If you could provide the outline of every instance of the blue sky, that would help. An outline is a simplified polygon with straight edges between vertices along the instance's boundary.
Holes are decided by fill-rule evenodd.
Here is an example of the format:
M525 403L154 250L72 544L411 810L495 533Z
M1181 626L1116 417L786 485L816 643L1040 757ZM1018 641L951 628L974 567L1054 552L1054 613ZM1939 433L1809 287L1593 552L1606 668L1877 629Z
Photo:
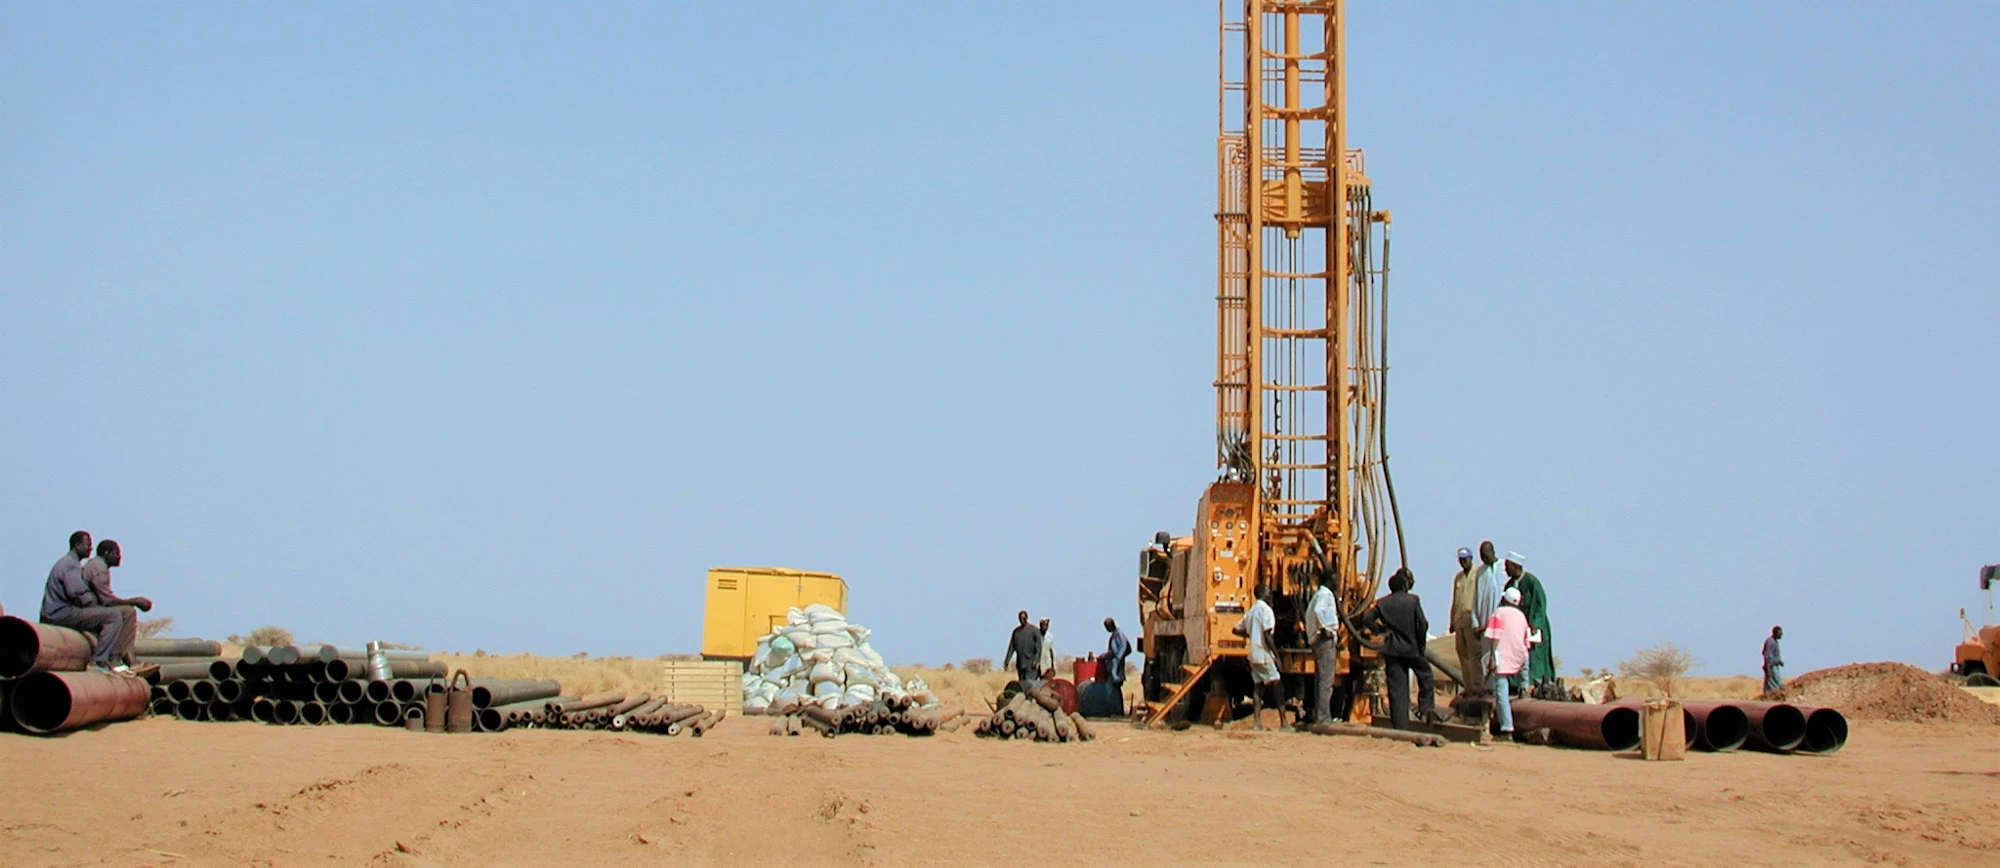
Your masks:
M119 590L152 595L185 635L221 636L274 622L316 641L408 641L434 648L652 654L696 649L705 567L770 563L845 573L853 611L892 662L998 656L1016 608L1051 615L1065 652L1101 645L1100 617L1133 621L1135 552L1160 528L1185 532L1212 467L1214 8L1208 4L204 4L188 6L0 2L0 542L0 604L32 613L43 574L78 526L125 543ZM1710 673L1752 671L1763 632L1782 622L1793 671L1874 658L1943 667L1983 563L2000 562L2000 286L1999 8L1989 4L1394 4L1356 1L1350 38L1351 144L1366 148L1378 206L1395 211L1391 450L1419 587L1441 621L1453 548L1488 538L1525 553L1550 590L1556 649L1568 668L1607 665L1661 639L1692 649Z

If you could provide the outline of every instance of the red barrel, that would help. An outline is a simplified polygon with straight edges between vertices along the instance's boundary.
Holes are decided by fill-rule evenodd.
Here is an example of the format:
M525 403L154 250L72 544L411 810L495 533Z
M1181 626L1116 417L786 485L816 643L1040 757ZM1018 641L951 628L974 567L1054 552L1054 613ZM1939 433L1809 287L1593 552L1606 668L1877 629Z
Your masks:
M1047 681L1045 685L1055 692L1060 700L1061 709L1065 714L1076 712L1078 700L1078 692L1074 683L1060 678L1054 678Z
M1093 659L1076 658L1073 663L1073 684L1082 685L1098 678L1100 673L1100 663Z

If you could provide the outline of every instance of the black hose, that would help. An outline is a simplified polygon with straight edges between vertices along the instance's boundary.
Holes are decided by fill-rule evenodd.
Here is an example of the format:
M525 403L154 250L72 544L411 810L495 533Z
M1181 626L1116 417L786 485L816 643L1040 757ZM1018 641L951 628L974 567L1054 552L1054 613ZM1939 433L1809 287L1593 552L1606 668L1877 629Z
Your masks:
M1378 447L1381 453L1381 467L1397 539L1400 565L1407 570L1408 562L1407 548L1400 519L1400 513L1390 469L1386 435L1388 379L1388 325L1389 295L1388 290L1390 235L1387 223L1384 223L1383 259L1380 272L1382 285L1381 324L1379 331L1379 349L1380 381L1378 403Z

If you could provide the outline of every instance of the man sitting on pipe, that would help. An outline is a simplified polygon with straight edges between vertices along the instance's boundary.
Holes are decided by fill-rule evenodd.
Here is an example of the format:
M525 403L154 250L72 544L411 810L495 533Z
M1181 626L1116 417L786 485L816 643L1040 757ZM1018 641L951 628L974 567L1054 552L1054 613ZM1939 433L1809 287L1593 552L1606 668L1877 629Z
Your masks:
M89 532L78 530L69 537L70 550L54 564L47 579L40 621L96 635L90 666L93 670L132 675L134 660L131 652L137 631L137 614L152 609L152 602L145 597L119 598L111 590L108 571L122 562L122 553L115 541L106 540L96 548L98 555L85 563L82 558L90 554L92 540Z

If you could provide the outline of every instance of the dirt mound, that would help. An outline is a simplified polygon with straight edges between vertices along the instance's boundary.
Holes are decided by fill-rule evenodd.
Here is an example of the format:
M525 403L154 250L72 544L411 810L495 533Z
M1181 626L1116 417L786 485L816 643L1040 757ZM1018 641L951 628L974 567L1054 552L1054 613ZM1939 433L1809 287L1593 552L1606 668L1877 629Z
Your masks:
M1982 702L1941 677L1906 664L1891 662L1877 662L1845 665L1806 673L1787 684L1774 699L1802 706L1830 706L1855 719L1973 724L2000 724L2000 707Z

